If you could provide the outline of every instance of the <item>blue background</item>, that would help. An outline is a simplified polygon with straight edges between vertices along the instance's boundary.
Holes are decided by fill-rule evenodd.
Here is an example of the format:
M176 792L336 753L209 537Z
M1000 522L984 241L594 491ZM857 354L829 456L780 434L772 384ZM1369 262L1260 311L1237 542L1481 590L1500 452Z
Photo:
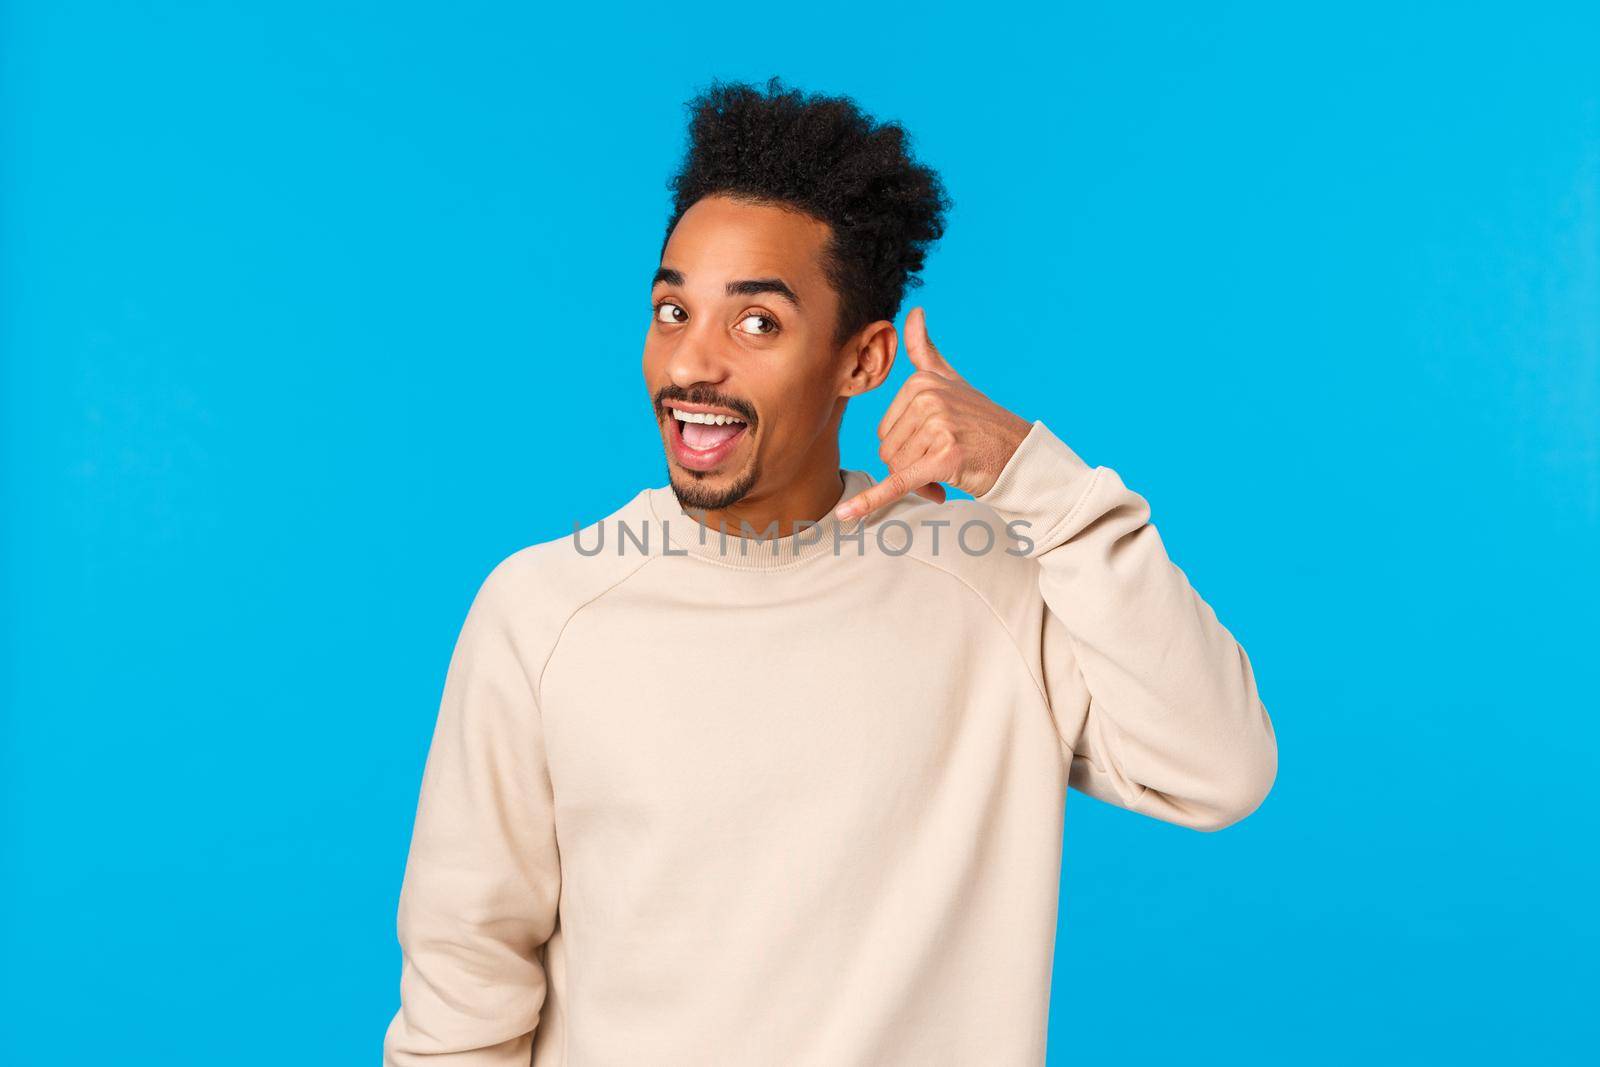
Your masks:
M1129 6L975 14L925 5L535 9L533 5L92 4L11 0L0 36L0 294L4 631L0 941L7 1064L373 1064L399 992L394 913L428 739L453 639L478 582L503 555L603 515L666 474L638 368L670 174L683 148L683 102L715 74L853 94L875 115L903 120L957 202L920 292L933 337L964 375L1145 494L1172 555L1250 653L1282 746L1277 788L1255 816L1216 836L1171 827L1073 794L1069 803L1050 1063L1577 1062L1596 1048L1597 837L1600 436L1600 19L1593 5ZM888 388L852 406L844 459L880 475L873 427L910 365L902 359Z

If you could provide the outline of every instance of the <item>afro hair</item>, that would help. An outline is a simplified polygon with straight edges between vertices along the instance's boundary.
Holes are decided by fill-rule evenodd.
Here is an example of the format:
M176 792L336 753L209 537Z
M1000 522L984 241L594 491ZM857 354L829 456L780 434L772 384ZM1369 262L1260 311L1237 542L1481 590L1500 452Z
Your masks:
M764 92L751 84L716 81L689 102L689 146L680 171L667 183L674 200L662 247L685 212L699 199L715 193L794 209L829 225L832 235L823 253L822 268L840 299L834 344L843 344L855 331L874 321L894 319L908 289L923 284L919 276L929 246L942 236L951 204L936 173L910 157L908 132L896 122L877 123L848 97L831 97L784 88L778 77L771 77Z

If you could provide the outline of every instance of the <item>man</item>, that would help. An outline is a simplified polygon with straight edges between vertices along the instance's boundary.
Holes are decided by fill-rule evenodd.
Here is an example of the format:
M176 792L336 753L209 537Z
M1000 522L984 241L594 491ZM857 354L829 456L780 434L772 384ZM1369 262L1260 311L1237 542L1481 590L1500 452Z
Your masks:
M849 102L783 90L775 78L765 89L719 83L692 104L691 141L653 288L642 370L666 449L669 485L645 489L603 521L510 555L487 576L468 613L451 661L426 767L399 907L403 1002L385 1037L385 1063L626 1067L751 1065L1000 1067L1043 1064L1066 788L1199 831L1230 826L1260 805L1276 776L1275 735L1244 652L1167 556L1145 502L1108 467L1088 465L1050 430L988 401L930 341L922 308L907 315L906 350L915 368L879 425L886 479L839 467L838 431L848 401L887 380L900 340L892 321L949 206L935 174L909 158L903 129L866 118ZM946 484L975 498L947 502Z

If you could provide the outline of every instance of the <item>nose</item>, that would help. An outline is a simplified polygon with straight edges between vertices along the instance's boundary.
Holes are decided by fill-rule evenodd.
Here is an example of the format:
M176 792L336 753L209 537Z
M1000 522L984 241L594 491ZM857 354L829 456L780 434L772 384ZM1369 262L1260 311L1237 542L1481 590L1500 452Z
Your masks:
M708 318L681 333L666 362L666 373L673 384L686 390L698 383L721 384L727 379L730 363L723 351L714 321Z

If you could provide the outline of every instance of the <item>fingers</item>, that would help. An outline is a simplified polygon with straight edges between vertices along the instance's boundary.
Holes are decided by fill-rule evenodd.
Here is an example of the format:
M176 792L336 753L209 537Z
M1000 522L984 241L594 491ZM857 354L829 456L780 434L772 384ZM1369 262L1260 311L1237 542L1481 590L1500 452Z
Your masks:
M930 372L922 372L918 371L908 378L895 395L876 429L879 437L885 436L915 398L922 392L938 388L948 380Z
M835 510L834 514L836 518L842 521L864 513L870 509L867 499L867 490L841 503Z
M891 468L889 476L836 507L835 516L841 520L863 515L912 492L940 504L946 499L946 490L940 483L951 475L940 468L940 456L933 454L933 442L926 434L929 404L926 400L919 405L918 398L930 391L949 387L950 383L964 381L938 350L927 334L925 310L919 305L908 314L904 334L907 353L916 369L897 393L877 428L882 444L879 454Z
M917 370L910 375L892 400L878 426L878 435L883 438L922 392L947 387L951 382L966 384L964 380L942 356L927 335L925 325L925 311L919 306L908 314L905 336L906 347Z
M935 457L930 453L926 453L907 467L892 471L882 482L876 483L836 509L835 516L841 520L867 514L888 503L940 480ZM938 500L943 500L943 488L938 487Z
M896 465L895 460L908 442L926 425L927 415L918 405L906 406L886 432L880 432L881 441L879 451L879 457L886 465L892 468Z

